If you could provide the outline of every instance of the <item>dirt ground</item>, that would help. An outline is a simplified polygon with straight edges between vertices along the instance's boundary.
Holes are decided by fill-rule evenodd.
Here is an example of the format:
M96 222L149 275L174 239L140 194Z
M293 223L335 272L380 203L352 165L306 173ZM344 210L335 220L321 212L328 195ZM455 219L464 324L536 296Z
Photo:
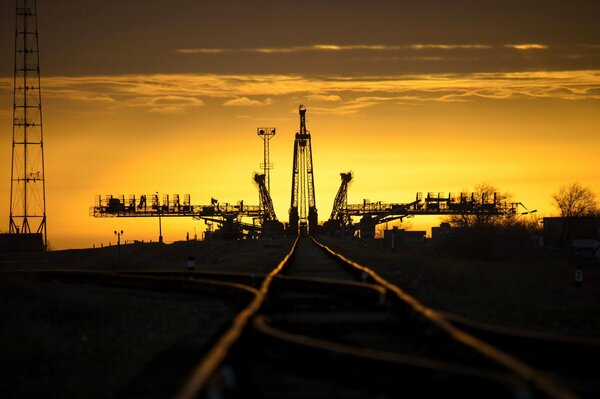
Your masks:
M227 312L209 311L188 301L117 293L60 283L42 283L19 277L0 276L0 368L11 371L0 385L0 397L30 397L60 386L58 397L79 397L83 389L101 378L104 385L94 392L95 397L109 397L143 368L145 363L192 331L203 328L203 324L223 316ZM527 330L600 338L600 266L585 265L583 286L576 287L574 281L575 269L573 264L565 260L518 262L465 261L437 258L423 250L405 250L392 253L382 240L361 241L321 237L320 241L358 262L374 269L428 306L484 322ZM271 270L289 250L293 240L282 239L269 241L241 241L179 242L168 245L155 243L122 245L119 252L116 246L95 249L56 251L40 254L0 255L0 269L77 269L100 270L173 269L185 270L188 257L193 255L198 270L265 273Z
M0 275L0 368L4 371L0 382L0 398L44 397L49 398L108 398L125 387L142 372L147 363L185 337L198 331L205 333L205 339L211 339L222 325L230 320L232 310L220 301L198 301L188 295L157 295L141 291L110 289L94 286L34 280L23 276Z
M552 260L521 262L513 262L436 259L427 251L407 249L394 253L381 240L357 241L350 239L335 239L321 237L321 242L345 254L353 260L372 268L429 307L457 314L483 322L527 330L600 338L600 267L589 261L584 267L584 280L580 287L575 286L575 265L567 260Z
M45 269L72 269L121 271L125 270L156 269L186 270L186 261L191 255L194 259L197 270L233 272L250 272L265 273L271 270L285 255L291 247L292 239L276 239L272 240L250 240L228 241L221 240L203 241L181 241L170 244L148 243L138 243L123 245L119 249L116 245L100 248L54 251L36 254L0 254L0 270Z
M0 382L0 398L42 397L71 398L103 398L112 397L138 377L146 365L166 350L188 336L209 340L230 321L234 311L219 300L178 295L123 291L86 285L41 281L9 273L0 273L0 367L5 372ZM0 255L0 270L49 269L123 270L146 269L175 269L186 270L187 257L194 256L197 270L266 272L274 268L291 246L292 240L273 241L241 241L181 242L168 245L152 244L122 245L120 258L117 247L49 252L44 254Z

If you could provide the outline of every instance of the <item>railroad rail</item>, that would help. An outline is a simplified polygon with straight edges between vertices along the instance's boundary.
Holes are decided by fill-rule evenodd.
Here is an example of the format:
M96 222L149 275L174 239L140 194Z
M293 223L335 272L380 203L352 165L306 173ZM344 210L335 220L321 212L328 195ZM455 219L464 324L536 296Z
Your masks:
M324 392L346 397L371 397L375 395L394 395L403 392L482 397L577 398L575 394L557 385L551 378L508 353L464 331L437 312L424 306L370 269L349 260L316 241L310 242L306 238L296 240L291 251L263 281L259 289L260 295L238 315L231 328L201 362L193 377L178 397L187 399L210 393L226 397L243 394L255 397L285 396L322 397Z
M428 308L371 269L350 260L315 240L297 238L284 258L269 274L241 273L151 271L135 271L114 273L59 271L34 272L38 277L160 292L184 292L226 300L238 312L206 346L188 354L189 370L179 377L186 382L174 388L179 398L252 396L257 397L367 397L407 394L477 397L576 398L580 395L594 397L600 390L590 368L587 374L589 384L579 384L575 365L582 359L578 354L587 350L586 360L595 360L600 348L595 341L573 340L524 334L485 325ZM548 353L559 347L558 354L553 362L548 362Z
M172 397L185 382L203 354L211 348L216 336L228 327L230 314L235 314L259 292L251 286L232 281L222 281L197 277L193 279L181 274L169 275L165 274L148 276L141 274L115 273L99 271L51 270L2 270L0 276L17 276L39 281L48 281L92 287L96 290L101 290L103 296L111 293L132 295L136 297L160 298L172 301L190 301L202 311L221 315L202 323L202 328L184 336L181 342L174 343L173 347L160 354L157 359L148 363L142 373L113 395L127 397ZM29 387L25 392L32 392Z

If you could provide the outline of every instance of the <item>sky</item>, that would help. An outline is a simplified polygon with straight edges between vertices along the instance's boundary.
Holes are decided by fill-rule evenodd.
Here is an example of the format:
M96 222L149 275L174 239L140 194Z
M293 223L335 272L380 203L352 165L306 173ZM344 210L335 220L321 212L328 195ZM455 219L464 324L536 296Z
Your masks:
M221 202L258 204L258 192L251 179L262 160L262 140L255 135L257 127L277 127L277 134L271 141L271 192L279 220L287 221L290 197L293 140L299 124L298 105L307 107L307 126L312 135L316 200L321 222L328 219L342 172L353 170L355 177L349 191L350 204L364 201L412 202L417 192L462 192L486 182L546 217L555 213L550 196L566 183L579 182L600 194L600 23L600 3L592 0L558 1L250 1L135 0L121 1L41 0L37 1L43 112L48 241L53 249L89 247L115 241L113 230L124 230L123 240L157 240L157 219L95 219L88 214L96 195L191 194L192 204L208 204L213 197ZM15 3L8 0L0 4L0 231L8 231L11 162ZM163 235L166 242L185 239L186 233L201 236L205 223L183 218L163 218ZM423 230L441 221L433 216L410 219L410 227Z

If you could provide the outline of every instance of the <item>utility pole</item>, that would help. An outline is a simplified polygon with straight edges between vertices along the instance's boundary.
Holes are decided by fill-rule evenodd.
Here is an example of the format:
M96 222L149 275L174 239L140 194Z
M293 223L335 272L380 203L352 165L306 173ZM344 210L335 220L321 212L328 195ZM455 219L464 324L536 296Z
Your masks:
M36 0L16 0L15 50L14 61L13 128L11 179L9 232L13 234L41 234L44 247L47 248L46 209L42 120L42 110L36 6Z
M118 250L117 259L117 269L120 269L120 263L121 251L120 246L121 242L120 238L123 233L123 230L118 231L116 230L115 229L114 233L117 237L117 252Z
M156 203L156 209L158 213L159 229L159 237L158 239L159 243L163 243L162 229L162 225L161 220L162 209L159 198L159 195L158 190L155 195ZM167 199L167 203L168 205L168 201Z

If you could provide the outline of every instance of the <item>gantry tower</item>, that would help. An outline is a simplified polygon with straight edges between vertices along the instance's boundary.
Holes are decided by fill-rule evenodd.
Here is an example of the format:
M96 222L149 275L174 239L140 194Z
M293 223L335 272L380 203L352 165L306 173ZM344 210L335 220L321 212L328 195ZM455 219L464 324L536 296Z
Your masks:
M15 234L41 234L45 246L47 246L45 190L41 95L36 6L36 0L16 0L16 16L14 74L13 133L11 179L10 210L9 232Z
M315 234L318 228L318 216L316 206L313 171L313 165L311 143L311 134L306 128L306 110L302 104L299 108L300 122L300 130L295 134L292 178L291 205L289 212L289 232L291 235L308 233Z

